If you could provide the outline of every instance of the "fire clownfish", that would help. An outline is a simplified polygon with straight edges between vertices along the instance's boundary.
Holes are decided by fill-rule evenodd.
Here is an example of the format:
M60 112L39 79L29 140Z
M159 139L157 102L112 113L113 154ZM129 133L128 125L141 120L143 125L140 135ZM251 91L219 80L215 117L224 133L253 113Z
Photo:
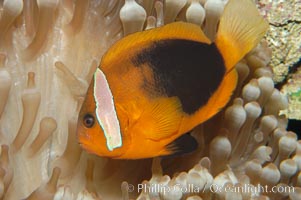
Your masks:
M211 42L204 34L199 26L182 22L171 23L162 27L132 34L123 38L114 44L102 58L100 66L96 71L88 90L86 98L80 111L78 125L78 138L82 147L89 152L104 157L109 157L119 159L136 159L180 154L191 152L197 148L197 143L194 138L187 133L197 126L210 118L220 111L230 99L237 82L237 75L234 65L247 53L256 46L265 33L268 25L260 15L251 0L230 0L225 7L219 26L215 41Z

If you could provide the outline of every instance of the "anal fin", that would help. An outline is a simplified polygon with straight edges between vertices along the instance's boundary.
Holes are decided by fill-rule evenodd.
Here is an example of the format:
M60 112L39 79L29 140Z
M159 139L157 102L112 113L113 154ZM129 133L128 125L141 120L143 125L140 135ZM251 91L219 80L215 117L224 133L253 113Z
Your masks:
M187 134L182 135L166 146L167 151L171 152L171 154L163 157L172 157L184 154L190 153L194 151L198 148L198 144L195 138L190 135L190 133L185 133Z

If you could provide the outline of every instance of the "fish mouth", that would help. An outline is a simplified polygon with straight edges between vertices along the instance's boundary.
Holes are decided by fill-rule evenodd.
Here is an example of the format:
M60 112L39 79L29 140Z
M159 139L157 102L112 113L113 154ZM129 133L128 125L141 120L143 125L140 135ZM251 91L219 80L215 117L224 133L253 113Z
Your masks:
M101 158L119 159L123 159L121 158L122 154L120 155L112 155L100 153L100 151L96 151L88 147L90 146L84 142L80 142L79 144L81 148L87 152L87 153L95 155Z
M80 138L79 143L80 147L87 152L87 153L92 154L103 157L108 157L106 156L101 154L100 151L95 150L97 149L91 148L91 143L88 142L88 141L81 139Z
M100 157L107 158L117 159L121 159L124 152L113 150L115 151L109 151L107 148L106 144L96 143L97 140L92 138L92 137L87 134L85 134L85 131L80 131L78 134L78 142L81 148L85 151L90 154L93 154Z
M91 150L91 146L92 146L94 145L90 142L93 141L91 136L88 135L90 134L87 134L85 130L82 130L82 127L79 125L78 125L76 133L77 140L80 147L89 153L96 154L97 154L97 153Z

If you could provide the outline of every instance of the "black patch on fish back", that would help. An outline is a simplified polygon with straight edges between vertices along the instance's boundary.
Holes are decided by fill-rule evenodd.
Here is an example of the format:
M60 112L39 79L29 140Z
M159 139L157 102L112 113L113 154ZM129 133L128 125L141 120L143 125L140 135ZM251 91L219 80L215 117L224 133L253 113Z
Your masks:
M144 64L148 64L152 69L156 87L163 95L167 95L168 97L177 96L182 104L182 108L185 113L192 114L207 103L209 99L219 86L225 73L225 68L223 59L220 53L214 43L208 44L182 39L169 39L167 40L162 40L154 43L149 47L141 51L138 55L133 58L132 62L138 67Z

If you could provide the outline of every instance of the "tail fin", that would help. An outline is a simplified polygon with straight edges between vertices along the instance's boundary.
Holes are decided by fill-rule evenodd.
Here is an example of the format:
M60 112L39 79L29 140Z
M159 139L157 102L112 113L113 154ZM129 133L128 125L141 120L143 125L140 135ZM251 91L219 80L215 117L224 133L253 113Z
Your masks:
M225 7L224 12L221 18L217 35L215 42L220 51L224 58L227 71L230 71L238 61L244 57L249 51L255 47L264 35L268 27L268 24L259 13L254 3L250 0L229 0L228 4Z

